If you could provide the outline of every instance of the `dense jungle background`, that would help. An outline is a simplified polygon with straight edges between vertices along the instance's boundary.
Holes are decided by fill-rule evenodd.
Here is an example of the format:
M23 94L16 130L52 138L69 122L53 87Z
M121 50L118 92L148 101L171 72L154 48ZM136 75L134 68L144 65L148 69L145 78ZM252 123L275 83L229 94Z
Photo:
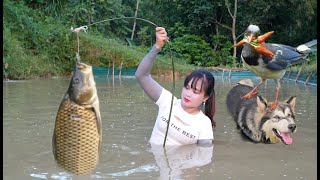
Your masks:
M242 67L240 60L241 47L235 50L230 47L243 38L243 33L249 24L255 24L259 26L262 34L271 31L276 32L265 41L296 46L315 39L317 35L317 0L311 0L217 0L213 1L205 0L84 0L78 1L72 0L4 0L3 5L3 78L18 79L41 77L66 76L70 74L75 64L75 54L77 50L77 34L71 32L71 27L75 28L85 25L96 24L89 26L87 33L80 32L80 55L82 60L94 66L121 66L134 69L154 44L156 27L144 21L131 19L121 19L96 23L108 19L126 17L136 17L146 19L158 25L166 28L171 43L166 45L157 60L155 68L166 69L171 69L171 51L176 64L176 69L182 73L198 67L214 67L229 68ZM306 70L316 72L316 53L310 55Z

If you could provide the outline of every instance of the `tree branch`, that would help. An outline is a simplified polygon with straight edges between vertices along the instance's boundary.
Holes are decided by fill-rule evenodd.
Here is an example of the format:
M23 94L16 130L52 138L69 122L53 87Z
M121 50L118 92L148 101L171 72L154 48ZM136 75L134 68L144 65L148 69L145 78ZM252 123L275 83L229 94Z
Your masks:
M221 26L230 30L231 30L233 29L228 26L220 23L216 20L215 19L215 23L216 23Z
M227 6L228 12L232 18L233 20L234 18L234 17L230 10L230 6L228 0L225 0L225 5Z

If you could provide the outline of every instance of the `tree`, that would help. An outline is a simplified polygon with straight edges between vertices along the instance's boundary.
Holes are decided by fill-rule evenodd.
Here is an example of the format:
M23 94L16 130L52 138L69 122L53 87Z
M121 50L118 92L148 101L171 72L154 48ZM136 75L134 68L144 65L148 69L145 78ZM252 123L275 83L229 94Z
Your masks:
M136 19L138 14L139 4L139 0L137 0L136 4L136 8L134 17L135 17L132 31L131 40L133 40L135 30L136 24Z
M232 23L231 27L227 25L223 24L222 24L216 20L216 23L230 30L231 30L232 34L232 38L234 46L237 42L236 31L236 25L237 11L238 5L237 7L238 1L236 0L234 0L234 5L233 12L231 12L230 2L229 4L228 0L225 0L225 4L227 8L229 14L232 19ZM236 47L234 47L233 50L233 56L235 60L236 54ZM235 63L233 60L233 65L235 65Z

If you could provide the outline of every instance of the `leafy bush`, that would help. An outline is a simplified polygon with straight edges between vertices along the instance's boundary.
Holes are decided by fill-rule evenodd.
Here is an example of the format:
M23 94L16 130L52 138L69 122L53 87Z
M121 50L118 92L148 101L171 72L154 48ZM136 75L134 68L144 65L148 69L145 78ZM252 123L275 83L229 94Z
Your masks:
M175 55L179 58L181 58L186 59L188 63L196 65L203 66L207 65L209 62L213 60L212 57L212 50L209 44L210 43L205 42L201 37L194 35L186 34L185 36L179 37L175 39L171 42L171 49ZM165 52L169 52L168 46L166 46L163 48Z
M45 76L49 74L54 75L58 73L54 69L53 65L48 62L48 58L45 54L33 55L25 50L19 40L11 34L10 30L4 27L4 35L3 50L4 54L3 61L3 72L4 78L11 78L15 79L22 78Z
M211 45L203 40L201 37L195 35L187 34L180 37L175 38L172 42L170 47L176 57L186 59L187 63L199 66L214 66L225 65L232 62L233 58L230 53L231 48L232 44L231 43L226 36L220 35L212 36L212 40ZM170 50L168 46L163 47L166 53Z
M235 58L232 56L231 51L232 44L229 40L227 36L223 35L212 35L211 37L211 41L210 43L213 48L212 54L213 58L213 60L208 63L208 66L215 66L231 64L234 60Z

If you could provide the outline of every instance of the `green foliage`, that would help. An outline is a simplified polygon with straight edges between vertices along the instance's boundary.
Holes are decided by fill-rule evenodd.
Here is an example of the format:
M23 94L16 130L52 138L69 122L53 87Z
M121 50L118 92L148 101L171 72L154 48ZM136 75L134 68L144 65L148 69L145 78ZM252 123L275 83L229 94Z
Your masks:
M191 31L184 25L180 22L176 22L178 23L175 23L173 27L168 29L168 33L170 36L170 38L174 38L172 39L179 37L181 37L186 34L191 34Z
M298 1L289 1L285 0L271 1L250 0L248 1L239 1L238 6L237 27L239 34L243 33L247 26L252 23L260 26L261 33L265 33L269 31L274 31L274 34L267 39L267 42L271 42L296 46L316 38L316 30L317 25L316 20L316 15L317 11L316 0Z
M114 62L116 66L120 66L121 62L126 67L136 67L142 58L144 53L138 52L134 46L129 47L125 44L119 40L109 39L104 38L101 36L87 34L81 36L81 42L80 46L81 48L80 53L82 60L92 65L97 66L108 66Z
M175 32L200 36L207 40L214 29L215 25L216 14L218 14L216 6L216 2L205 0L187 0L189 1L181 0L176 0L168 2L167 0L158 0L154 1L142 1L140 7L140 15L145 18L150 19L154 22L160 26L165 27L171 32ZM179 34L171 34L170 32L170 37L175 38ZM178 28L182 28L184 25L185 29L176 29ZM179 36L183 36L180 33Z
M33 49L33 52L36 53L42 48L41 44L45 43L45 37L44 39L45 34L40 28L37 22L41 22L41 19L44 18L40 12L33 11L25 6L21 3L12 3L9 1L5 1L3 9L4 11L4 19L3 17L4 22L4 26L10 28L13 33L14 31L17 36L18 40L24 42L24 47L29 49Z
M140 31L137 32L138 37L137 38L137 42L138 40L141 44L139 45L146 46L152 46L153 44L149 42L152 42L153 37L150 33L150 32L154 32L154 30L151 31L149 27L147 26L146 26L142 28L141 27Z
M39 24L41 18L45 18L41 13L31 10L21 3L13 3L9 1L5 1L4 6L4 23L3 34L4 32L3 59L4 66L3 71L5 76L12 78L23 78L35 76L44 76L50 74L56 74L57 72L52 66L48 60L49 58L46 53L42 53L46 47L47 41L47 32L42 29L46 26Z
M94 23L112 18L127 17L133 17L136 4L136 0L104 0L94 1L84 0L80 1L42 0L27 1L5 0L3 4L3 32L4 36L3 57L3 72L6 77L17 78L22 78L34 76L59 75L69 74L74 66L77 47L76 34L70 31L70 27L77 27ZM166 28L171 44L165 46L161 54L166 56L155 64L155 68L171 68L169 46L172 50L178 68L187 69L196 66L220 66L231 67L238 66L240 61L236 62L232 56L231 41L231 31L224 26L231 27L232 19L226 7L225 0L210 1L206 0L176 0L168 2L167 0L157 0L153 1L140 1L138 17L150 20L158 25ZM236 29L237 35L242 34L249 24L253 23L259 25L262 34L271 30L276 32L266 41L296 46L316 38L317 16L316 0L298 1L288 1L284 0L272 1L246 0L248 1L238 1L238 12L236 22ZM80 53L83 60L94 65L108 65L113 62L119 67L122 62L125 67L136 67L154 43L155 37L154 26L142 21L137 21L135 35L133 41L129 41L133 46L128 47L128 39L131 35L133 19L122 19L113 21L107 21L89 26L89 34L80 33ZM310 61L307 65L311 71L316 71L316 58L310 55ZM231 10L233 10L233 1L229 1Z
M234 58L231 54L230 51L233 49L229 48L233 45L232 44L229 40L228 42L228 37L224 35L212 35L211 38L211 45L213 48L213 57L214 61L212 61L206 66L215 66L219 65L222 66L228 64L232 64L230 63L234 62Z
M181 58L186 59L188 63L198 65L204 65L211 61L211 49L209 43L207 43L202 39L199 36L186 34L186 35L177 38L173 41L172 42L172 47L171 45L172 50L176 55L177 57ZM166 53L168 51L165 47L164 49Z
M27 51L23 47L21 43L11 32L8 28L4 28L3 54L3 72L4 78L15 78L13 79L23 78L45 76L49 74L53 75L57 73L53 70L53 66L47 61L48 57L45 55L39 55L35 56L31 53Z
M61 2L57 1L44 1L39 9L40 9L51 15L52 17L57 18L65 22L66 25L70 27L77 27L94 23L104 20L112 18L116 18L133 15L133 7L134 2L129 1L122 3L122 0L102 0L96 1L85 0L81 1L65 1ZM98 31L108 36L121 37L126 37L131 30L128 26L133 20L122 19L117 21L107 21L102 24L99 24L89 27ZM132 11L131 13L125 13L130 11L131 9ZM53 8L47 8L51 6Z
M201 37L194 35L186 34L181 37L177 37L172 41L171 48L176 57L186 59L187 63L192 64L199 66L215 66L224 65L228 63L231 63L233 58L230 54L230 48L232 45L230 41L227 41L227 37L222 35L215 35L211 36L212 38L211 45L203 40ZM164 46L164 51L167 52L170 50L168 46ZM214 46L214 48L211 47Z
M189 1L181 0L177 0L177 11L182 14L180 14L181 20L180 22L184 24L188 25L189 30L194 34L203 37L205 41L206 40L208 39L215 25L216 14L217 10L215 7L215 2L206 0L193 0Z

